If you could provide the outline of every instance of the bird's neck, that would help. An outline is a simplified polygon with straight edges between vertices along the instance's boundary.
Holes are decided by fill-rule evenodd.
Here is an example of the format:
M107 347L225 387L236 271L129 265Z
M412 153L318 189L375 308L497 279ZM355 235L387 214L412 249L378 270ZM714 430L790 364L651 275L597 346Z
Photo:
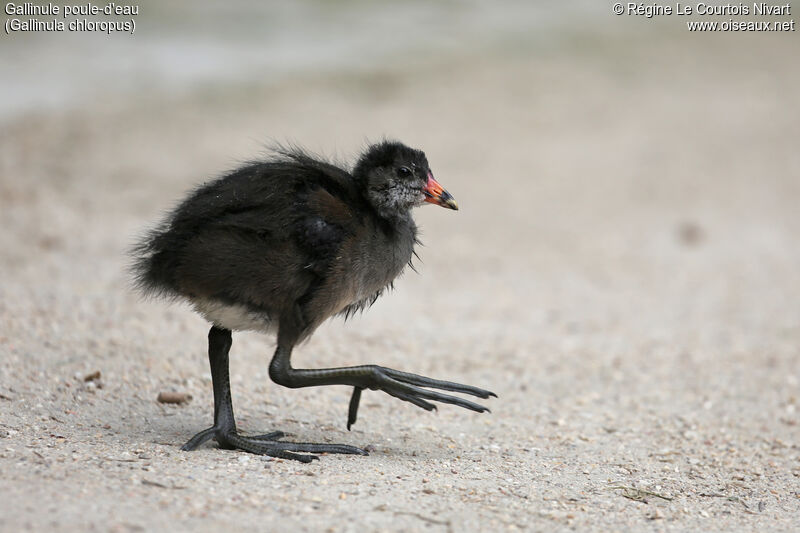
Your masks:
M403 232L408 228L416 228L410 210L403 210L384 208L373 205L373 208L378 218L383 225L395 232Z

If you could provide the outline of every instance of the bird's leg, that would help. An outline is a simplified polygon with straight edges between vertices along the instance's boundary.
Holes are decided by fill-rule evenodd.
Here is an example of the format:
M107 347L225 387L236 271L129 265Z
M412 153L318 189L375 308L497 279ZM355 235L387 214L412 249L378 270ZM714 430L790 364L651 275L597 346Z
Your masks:
M243 436L237 432L231 399L229 373L229 351L232 343L230 330L213 326L209 333L209 357L214 397L214 426L198 433L183 446L181 450L190 451L212 438L216 439L220 447L226 449L238 449L252 453L307 462L318 458L312 453L338 453L367 455L365 451L352 446L336 444L294 443L277 440L286 435L279 431L257 436Z
M366 388L383 391L393 396L416 405L429 411L437 408L431 401L453 404L478 412L485 412L490 410L482 405L457 397L426 389L431 388L456 392L484 398L497 395L493 392L472 386L434 379L375 365L367 365L322 369L295 369L291 367L290 358L293 344L279 333L278 346L270 365L270 376L276 383L292 388L329 385L348 385L354 387L348 411L348 430L356 420L361 391Z
M229 352L232 342L230 330L220 328L213 326L210 330L208 336L209 346L208 350L214 400L214 424L211 428L201 431L193 437L181 448L185 451L190 451L216 436L216 432L236 432L236 427L231 400L229 376ZM225 446L220 442L221 447Z

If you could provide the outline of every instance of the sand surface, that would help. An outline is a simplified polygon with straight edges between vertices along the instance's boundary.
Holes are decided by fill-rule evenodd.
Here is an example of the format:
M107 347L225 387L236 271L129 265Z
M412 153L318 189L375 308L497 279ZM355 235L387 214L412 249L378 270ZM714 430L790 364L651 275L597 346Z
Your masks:
M204 86L180 96L144 92L128 99L100 98L68 111L26 114L0 130L0 530L197 531L248 528L267 531L484 531L511 530L796 531L800 529L800 213L800 79L797 36L685 35L680 40L653 32L634 47L629 40L584 38L554 48L448 58L368 73L299 77L273 85ZM351 321L332 320L294 354L295 366L318 367L373 363L485 387L499 393L482 416L447 405L430 414L379 392L364 392L359 422L346 432L348 388L288 390L270 382L267 370L274 340L252 333L235 334L232 355L233 397L240 427L248 431L282 429L300 441L338 442L371 447L370 457L324 456L311 466L207 447L189 454L179 445L211 422L212 400L206 356L206 324L186 306L141 300L128 289L125 249L191 186L254 157L270 139L299 141L312 149L347 159L384 133L424 149L439 180L460 202L458 213L428 206L417 213L425 244L418 275L409 271L369 312ZM194 400L179 407L155 402L161 391L188 392Z

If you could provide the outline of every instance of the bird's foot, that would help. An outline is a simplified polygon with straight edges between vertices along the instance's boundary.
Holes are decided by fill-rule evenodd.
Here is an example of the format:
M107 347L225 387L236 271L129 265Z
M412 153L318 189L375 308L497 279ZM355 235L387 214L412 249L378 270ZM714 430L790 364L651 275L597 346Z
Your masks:
M283 432L277 431L261 435L250 436L240 435L234 428L223 428L212 427L198 433L187 442L181 449L185 451L192 451L205 442L214 438L223 449L237 449L251 453L279 458L299 461L305 463L318 459L317 453L353 454L360 455L369 455L366 451L353 446L337 444L294 443L278 440L287 435Z
M467 394L482 398L497 397L496 393L480 388L426 377L379 366L370 366L370 372L369 384L365 387L355 386L350 400L347 425L348 431L356 420L362 389L367 388L374 390L381 390L393 396L429 411L437 408L431 401L453 404L478 412L489 412L488 408L473 402L454 396L428 390L425 387Z

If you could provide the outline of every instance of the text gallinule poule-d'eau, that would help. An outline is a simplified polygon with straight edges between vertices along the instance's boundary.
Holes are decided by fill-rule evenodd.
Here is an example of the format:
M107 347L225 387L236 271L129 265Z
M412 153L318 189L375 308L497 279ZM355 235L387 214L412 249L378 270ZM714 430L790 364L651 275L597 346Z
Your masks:
M231 344L231 330L252 330L277 333L277 347L269 367L270 378L277 383L292 388L327 385L353 385L347 428L355 422L362 389L380 390L427 410L435 409L433 401L454 404L480 413L489 409L464 399L428 389L441 389L486 398L496 395L485 389L420 376L375 365L322 369L294 369L289 361L293 348L332 315L351 313L369 306L412 260L417 230L409 210L426 202L457 210L453 197L434 179L424 153L393 141L371 145L362 155L351 173L296 149L281 150L270 160L249 164L192 192L172 213L134 249L134 273L139 286L146 294L188 299L200 314L213 324L209 333L209 352L214 398L214 425L191 438L181 449L192 450L214 437L221 447L307 462L317 457L313 453L367 454L363 450L349 445L296 443L279 440L285 435L278 431L264 435L246 436L237 433L230 395L228 355Z

